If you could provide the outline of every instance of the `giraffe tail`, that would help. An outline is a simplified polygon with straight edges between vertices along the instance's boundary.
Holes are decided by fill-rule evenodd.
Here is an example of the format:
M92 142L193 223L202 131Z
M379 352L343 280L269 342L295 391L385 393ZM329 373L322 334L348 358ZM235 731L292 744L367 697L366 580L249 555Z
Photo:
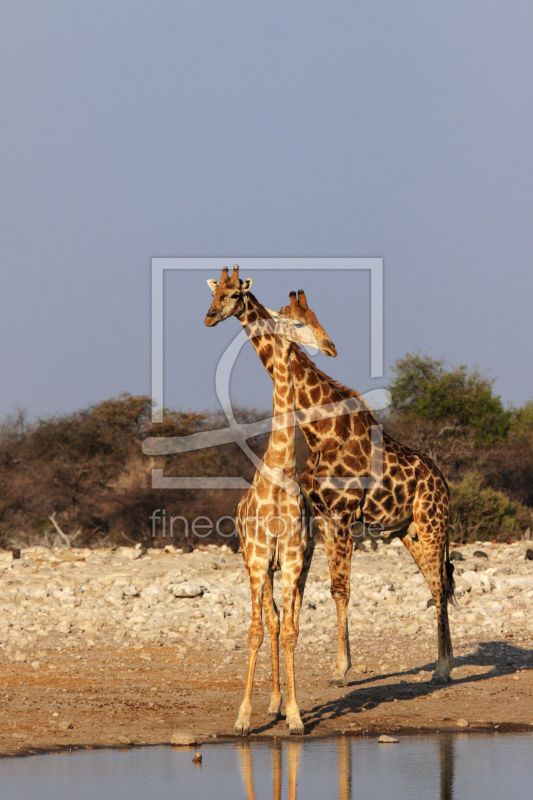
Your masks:
M308 493L303 486L300 477L296 472L296 481L298 485L299 489L299 493L303 502L305 511L309 518L311 518L313 514L313 505Z
M455 581L453 576L454 570L454 566L450 559L449 550L449 530L446 531L446 554L444 568L445 566L446 586L446 601L455 605L457 605L455 594Z

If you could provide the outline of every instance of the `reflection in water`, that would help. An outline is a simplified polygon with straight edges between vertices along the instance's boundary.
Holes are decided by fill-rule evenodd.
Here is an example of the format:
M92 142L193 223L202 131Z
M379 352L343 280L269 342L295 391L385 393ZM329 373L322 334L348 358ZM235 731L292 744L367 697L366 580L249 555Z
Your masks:
M271 748L273 779L273 800L280 800L281 796L282 776L282 753L280 744L275 743Z
M288 800L297 800L297 785L300 756L303 745L302 740L288 740L284 746L288 768ZM249 742L243 742L239 752L241 773L246 792L247 800L256 800L253 776L253 761L252 748ZM277 740L270 744L273 785L273 800L281 800L282 778L282 743Z
M454 795L453 788L454 766L455 755L454 751L455 741L451 736L444 736L440 738L440 800L453 800Z
M298 740L287 742L288 778L288 800L296 800L298 774L301 751L303 747L303 742Z
M351 792L352 788L352 757L351 744L348 738L344 737L337 742L338 752L338 766L339 788L339 800L349 800L352 796Z
M288 775L288 800L297 800L297 788L300 757L305 743L301 740L288 740L282 743L279 739L269 743L271 761L273 792L273 800L281 800L283 751L285 753ZM440 800L454 800L453 786L455 752L454 754L455 741L453 736L439 736L440 768ZM335 741L338 754L337 763L338 772L339 800L352 800L352 750L354 743L347 736ZM247 800L256 800L253 771L253 746L246 740L239 748L240 769L246 793Z

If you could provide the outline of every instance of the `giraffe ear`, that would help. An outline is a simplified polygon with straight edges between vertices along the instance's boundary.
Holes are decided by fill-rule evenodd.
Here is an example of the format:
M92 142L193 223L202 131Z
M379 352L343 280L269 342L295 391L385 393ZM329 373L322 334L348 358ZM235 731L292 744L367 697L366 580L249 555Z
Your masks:
M215 292L219 285L219 282L213 279L207 279L207 283L212 292Z
M251 288L253 282L252 278L249 278L244 281L243 282L241 286L241 290L243 294L248 292Z
M277 312L273 310L266 308L267 311L273 319L277 320L280 319L281 315L280 312Z

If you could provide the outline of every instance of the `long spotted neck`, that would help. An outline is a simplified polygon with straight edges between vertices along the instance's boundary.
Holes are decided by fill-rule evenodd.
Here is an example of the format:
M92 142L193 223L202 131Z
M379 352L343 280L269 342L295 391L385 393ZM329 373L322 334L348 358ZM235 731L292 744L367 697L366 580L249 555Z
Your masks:
M274 349L273 428L270 435L268 447L263 460L271 468L280 468L288 478L294 478L296 474L295 431L295 396L290 353L291 343L282 335L275 335Z
M347 398L360 397L357 392L338 385L330 378L319 370L314 363L307 358L297 346L293 346L289 352L292 368L295 396L294 400L296 409L307 409ZM272 325L273 321L267 310L251 292L244 295L244 306L242 312L236 316L246 330L251 342L266 370L273 376L274 370L274 339L278 338L272 333L266 332L262 320L269 320ZM342 416L340 426L342 430L337 435L346 441L354 437L367 439L370 435L370 430L376 423L373 413L368 409L351 416ZM332 423L306 422L300 419L299 423L311 452L321 454L324 441L331 438Z
M273 344L275 336L269 333L262 335L260 325L257 324L259 320L273 320L266 309L255 297L252 293L247 293L244 297L244 306L243 310L237 317L243 328L247 329L252 344L264 366L272 377L274 370L274 349ZM250 335L254 329L258 330L258 336Z

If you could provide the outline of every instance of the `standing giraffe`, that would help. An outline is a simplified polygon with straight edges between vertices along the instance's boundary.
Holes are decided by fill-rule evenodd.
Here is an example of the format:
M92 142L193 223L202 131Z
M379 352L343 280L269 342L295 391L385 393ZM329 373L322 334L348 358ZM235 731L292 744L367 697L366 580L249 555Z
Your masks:
M429 457L397 442L384 432L379 443L372 448L372 429L377 430L375 418L358 393L336 382L320 370L297 345L293 345L291 353L296 409L308 409L330 403L346 404L336 417L299 421L311 452L300 480L312 502L314 514L318 515L331 577L331 594L336 603L338 626L338 647L331 685L346 685L346 674L351 665L347 620L353 526L358 523L363 530L370 526L399 536L426 579L436 606L438 641L438 657L432 683L447 683L454 663L447 608L448 601L453 599L453 566L449 561L448 540L449 492L442 474ZM204 323L210 327L233 315L246 329L270 318L271 314L250 292L252 278L241 282L236 265L230 278L225 267L220 281L207 280L214 297ZM251 340L266 370L272 375L274 366L272 335L268 332ZM382 461L382 475L377 487L361 488L357 479L372 476L373 457L376 453Z
M290 352L293 342L319 347L327 355L337 355L334 346L312 312L308 308L303 293L298 303L295 292L290 293L291 304L280 311L276 322L270 325L274 337L273 404L274 419L268 445L250 489L240 501L237 512L237 525L244 562L249 575L252 600L252 620L249 632L249 660L244 695L235 729L238 734L247 735L250 729L251 695L257 653L263 641L262 605L271 639L273 689L268 714L269 721L278 720L282 701L279 680L279 646L280 630L278 613L273 596L274 571L281 569L283 586L283 618L281 628L281 642L284 651L287 675L287 691L286 718L290 733L302 734L304 730L295 694L294 653L298 637L298 621L304 588L314 548L314 539L308 535L310 508L300 489L297 476L295 448L295 399Z

